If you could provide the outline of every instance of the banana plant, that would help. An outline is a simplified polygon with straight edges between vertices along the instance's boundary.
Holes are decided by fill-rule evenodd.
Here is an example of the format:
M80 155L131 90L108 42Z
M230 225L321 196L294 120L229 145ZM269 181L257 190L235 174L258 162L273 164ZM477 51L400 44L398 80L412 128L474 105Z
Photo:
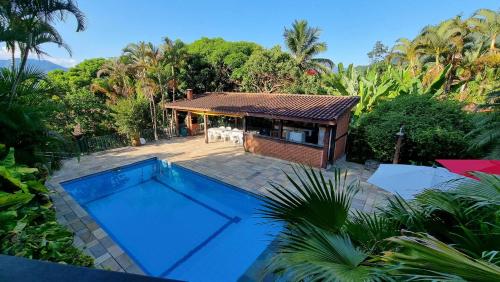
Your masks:
M4 208L15 209L31 201L35 196L35 194L45 194L48 192L47 188L33 177L33 173L37 173L38 169L15 164L14 149L10 148L4 159L0 161L0 210Z
M325 87L329 93L337 93L343 96L354 96L358 95L359 81L359 75L352 63L345 69L343 64L339 63L337 67L337 73L331 73L327 75L324 84Z
M363 113L371 110L373 106L377 104L381 100L385 98L392 98L398 94L393 91L397 89L397 84L395 80L388 76L384 75L381 76L375 68L370 68L372 69L368 69L365 76L360 78L359 85L359 90L358 95L360 96L360 100L356 108L354 115L359 116Z

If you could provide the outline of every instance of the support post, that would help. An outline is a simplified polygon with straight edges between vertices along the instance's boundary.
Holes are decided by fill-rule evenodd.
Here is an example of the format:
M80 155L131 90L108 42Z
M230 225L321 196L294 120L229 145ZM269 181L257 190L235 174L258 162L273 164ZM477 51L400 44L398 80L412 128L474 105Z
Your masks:
M187 113L186 121L186 125L188 129L188 134L191 136L195 134L193 134L192 121L192 114L189 110Z
M208 143L208 117L206 113L204 113L204 133L205 143L209 144Z
M402 141L404 136L403 127L403 125L401 125L400 130L396 135L397 136L397 140L395 148L395 152L393 160L393 164L398 164L399 160L400 150L402 145Z
M279 134L278 138L281 139L283 139L283 120L280 120L279 123Z
M175 135L178 136L179 136L179 124L178 119L177 110L173 110L172 114L173 116L174 123L175 129Z
M246 132L247 131L246 118L245 116L242 117L243 121L242 120L243 124L243 131Z

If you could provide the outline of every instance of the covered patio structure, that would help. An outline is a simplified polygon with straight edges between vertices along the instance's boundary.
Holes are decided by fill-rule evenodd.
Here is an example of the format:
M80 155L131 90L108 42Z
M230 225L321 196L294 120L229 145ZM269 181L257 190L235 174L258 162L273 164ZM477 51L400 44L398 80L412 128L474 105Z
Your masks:
M209 143L209 127L218 126L212 117L225 117L231 119L231 125L243 131L242 144L246 151L319 167L325 168L329 164L342 157L345 153L346 142L351 110L359 101L359 97L287 94L251 93L219 92L212 92L194 95L192 91L187 90L187 99L165 104L165 109L172 109L175 127L179 133L179 114L185 116L185 126L188 135L205 134L205 143Z

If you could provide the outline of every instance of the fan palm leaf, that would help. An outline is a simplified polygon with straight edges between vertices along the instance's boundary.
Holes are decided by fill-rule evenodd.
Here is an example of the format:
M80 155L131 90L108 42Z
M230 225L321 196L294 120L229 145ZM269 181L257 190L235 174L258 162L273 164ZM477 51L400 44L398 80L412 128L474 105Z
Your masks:
M272 188L268 190L269 195L264 197L264 204L260 212L263 217L270 220L292 224L299 224L306 221L316 226L332 232L338 232L347 220L352 200L358 191L359 186L358 183L347 183L347 174L342 175L340 170L336 169L334 175L334 181L325 179L322 172L311 168L308 169L303 166L296 167L292 166L295 178L285 172L285 174L293 190L286 187L281 184L271 183Z
M400 226L399 222L390 219L376 213L369 214L360 211L356 211L346 225L345 231L356 244L363 247L363 249L371 253L375 253L385 249L387 245L385 239L399 234L400 230Z
M360 249L354 246L349 237L337 234L333 234L327 231L308 224L302 224L294 227L293 231L289 231L282 233L278 239L279 251L272 259L266 271L281 272L288 281L373 281L380 280L383 275L376 267L370 264L368 260L369 256Z
M500 267L482 260L474 259L446 244L427 234L409 233L405 235L387 239L400 247L395 251L385 252L381 259L385 262L395 267L391 274L406 280L423 281L497 281L500 277Z
M413 202L409 202L404 199L399 195L396 195L387 199L388 201L386 206L380 209L381 215L393 221L399 222L401 226L406 227L411 226L413 230L418 231L425 231L425 227L428 215L426 211L414 203Z
M477 177L480 181L470 181L459 185L452 191L455 195L462 198L467 198L475 201L471 208L476 208L488 206L500 206L500 178L498 175L488 174L480 172L473 172L472 174Z

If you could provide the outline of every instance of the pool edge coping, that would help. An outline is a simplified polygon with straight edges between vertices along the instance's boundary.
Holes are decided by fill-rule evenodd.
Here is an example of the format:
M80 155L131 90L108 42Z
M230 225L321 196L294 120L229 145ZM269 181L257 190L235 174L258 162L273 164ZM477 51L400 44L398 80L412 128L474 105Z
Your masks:
M79 205L69 193L65 191L60 182L49 182L45 185L51 190L50 197L53 202L56 213L56 218L58 222L73 232L74 241L73 245L94 259L94 267L114 271L144 275L148 275L115 241L105 230L84 208Z
M136 164L153 160L165 161L153 155L149 155L142 158L124 163L118 163L107 168L99 169L93 172L75 176L62 178L58 177L51 177L44 183L50 189L50 198L52 199L56 213L57 221L74 233L74 240L73 245L94 259L94 266L97 268L142 275L148 275L146 271L118 244L115 241L111 235L106 232L104 228L96 221L92 217L62 186L62 184L87 178L88 177L105 173L123 167L131 166ZM207 175L175 162L171 162L171 164L199 175L208 178L212 181L226 185L229 188L256 198L261 200L265 197L211 176ZM97 245L105 250L101 255L95 255L93 250ZM269 245L259 256L257 259L267 252ZM123 260L131 264L124 267L125 263L119 263ZM247 271L240 276L243 277L247 275ZM255 260L250 267L251 267L257 262Z

